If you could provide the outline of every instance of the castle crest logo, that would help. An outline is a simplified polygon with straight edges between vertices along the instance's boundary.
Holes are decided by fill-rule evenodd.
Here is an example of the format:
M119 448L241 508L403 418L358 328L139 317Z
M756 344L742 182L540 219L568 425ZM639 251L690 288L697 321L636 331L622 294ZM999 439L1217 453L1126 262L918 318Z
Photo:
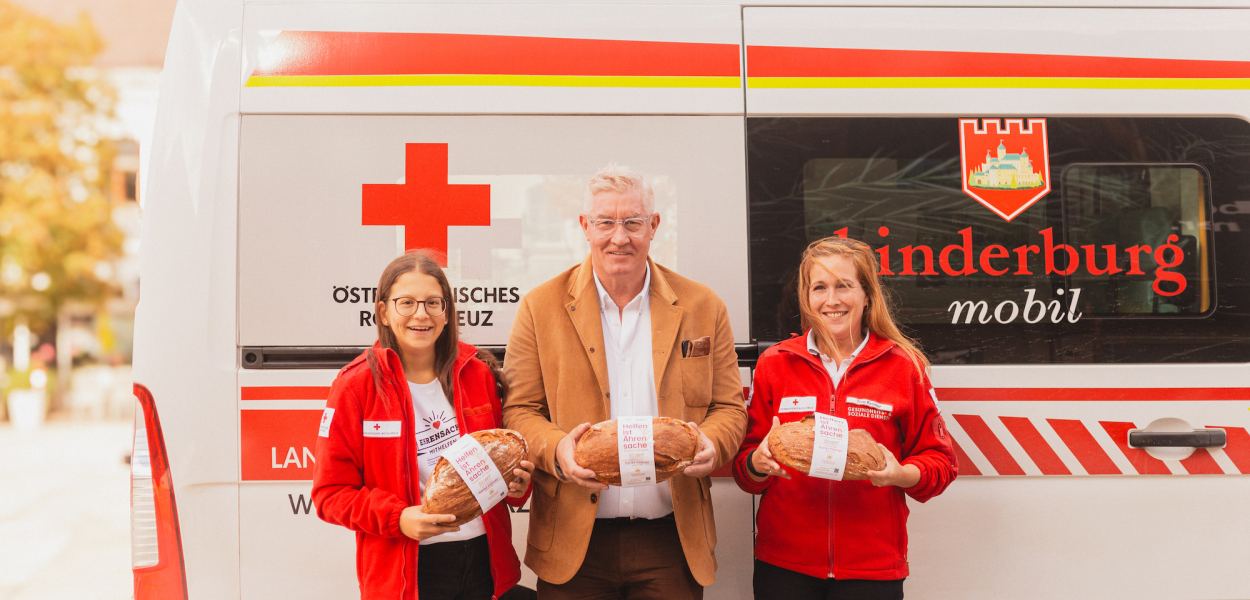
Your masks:
M959 120L963 192L1008 221L1011 221L1051 191L1047 136L1045 119L1024 119L971 118Z

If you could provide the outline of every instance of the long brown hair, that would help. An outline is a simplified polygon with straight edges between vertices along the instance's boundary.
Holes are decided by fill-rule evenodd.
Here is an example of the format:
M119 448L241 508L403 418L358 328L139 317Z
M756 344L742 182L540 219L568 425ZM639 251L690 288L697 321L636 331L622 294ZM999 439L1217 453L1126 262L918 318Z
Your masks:
M816 260L834 256L842 256L850 259L855 268L859 285L863 288L867 297L867 304L864 320L870 332L876 335L893 341L909 358L919 373L926 373L929 367L929 362L915 341L903 334L896 323L886 294L881 285L876 255L867 244L853 239L831 236L811 242L803 253L798 275L797 292L802 328L814 330L819 339L827 342L824 331L819 327L819 317L810 307L808 292L811 285L811 270Z
M448 400L452 400L452 371L458 355L459 343L458 326L454 295L448 280L431 250L412 250L392 260L381 274L377 288L374 310L374 320L378 333L378 340L381 346L395 351L403 363L403 358L396 337L389 327L383 324L382 316L390 299L390 293L397 279L404 274L416 272L436 278L446 302L446 324L443 331L435 343L434 370ZM371 352L367 358L376 386L381 387L381 378L376 355Z

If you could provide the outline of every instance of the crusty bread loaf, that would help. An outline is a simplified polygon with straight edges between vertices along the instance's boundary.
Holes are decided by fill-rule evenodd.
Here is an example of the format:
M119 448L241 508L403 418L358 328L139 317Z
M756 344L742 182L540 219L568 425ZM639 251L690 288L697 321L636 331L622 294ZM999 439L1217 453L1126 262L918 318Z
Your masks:
M787 423L775 428L768 436L768 446L776 462L806 474L810 471L814 442L815 416L809 416L799 421ZM861 480L867 478L867 471L883 469L885 465L884 455L871 434L862 429L852 429L849 433L847 458L844 471L843 480Z
M454 514L457 518L453 525L461 525L482 514L481 508L468 486L446 458L439 458L425 488L422 500L423 510L429 514ZM487 452L504 477L505 482L511 482L514 478L512 472L528 454L527 444L519 432L506 429L488 429L470 433Z
M667 480L690 464L698 450L700 435L696 428L678 419L667 417L654 417L652 423L654 442L653 450L657 483ZM580 466L594 471L599 482L610 485L621 485L618 447L617 424L613 419L595 424L582 436L575 447L575 460Z

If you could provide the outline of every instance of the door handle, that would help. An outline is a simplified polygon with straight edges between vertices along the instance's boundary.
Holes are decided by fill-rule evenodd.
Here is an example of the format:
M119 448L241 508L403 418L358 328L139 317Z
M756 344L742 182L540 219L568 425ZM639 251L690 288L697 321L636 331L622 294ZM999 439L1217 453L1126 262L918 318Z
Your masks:
M1150 431L1135 429L1128 431L1128 445L1133 448L1158 447L1223 448L1226 444L1227 432L1220 428L1205 428L1179 432L1161 431Z

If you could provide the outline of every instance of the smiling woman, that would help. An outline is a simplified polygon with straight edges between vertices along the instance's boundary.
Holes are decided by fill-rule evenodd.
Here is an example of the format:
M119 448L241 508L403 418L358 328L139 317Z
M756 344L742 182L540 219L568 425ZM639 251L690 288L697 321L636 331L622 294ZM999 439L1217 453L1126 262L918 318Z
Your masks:
M381 274L373 313L379 340L340 372L331 389L319 432L312 495L319 517L357 532L357 563L371 565L359 572L362 597L408 597L414 584L422 598L483 599L500 596L520 580L519 562L512 546L510 517L506 505L481 502L481 515L464 522L455 515L427 513L419 499L427 491L438 460L458 447L466 434L502 427L500 385L496 370L484 363L475 347L460 342L451 285L432 255L424 252L410 252L393 260ZM508 504L522 506L528 494L531 463L521 460L519 468L500 474L500 498L507 487ZM469 573L464 579L442 576L448 572Z
M803 253L796 292L805 334L777 344L760 356L753 379L748 431L734 464L734 476L742 490L763 495L758 508L754 582L755 598L850 598L880 600L903 598L903 580L908 576L905 495L922 502L943 492L958 473L954 452L928 378L928 361L913 342L899 331L882 290L876 254L867 244L836 236L813 241ZM804 434L813 446L811 465L794 475L781 464L785 448L770 449L770 440L808 418L814 421ZM859 462L873 443L883 459L868 470ZM787 514L818 515L798 528Z

